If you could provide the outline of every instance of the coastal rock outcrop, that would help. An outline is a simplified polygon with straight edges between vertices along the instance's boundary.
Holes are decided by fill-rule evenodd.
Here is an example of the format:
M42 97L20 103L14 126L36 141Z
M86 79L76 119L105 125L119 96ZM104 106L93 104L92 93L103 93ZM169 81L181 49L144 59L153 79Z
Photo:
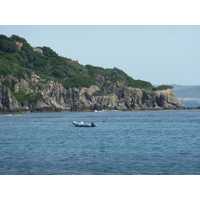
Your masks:
M174 93L173 89L161 90L155 91L143 89L128 87L122 82L118 82L114 84L104 82L100 76L97 78L101 84L97 85L93 85L88 88L81 88L65 89L62 84L52 80L44 80L34 73L25 73L24 78L18 79L11 75L0 80L0 112L21 112L28 111L32 112L53 111L87 111L107 109L108 110L149 110L153 109L157 110L166 109L186 109L186 107L179 102ZM102 87L105 93L102 95L98 95L98 91L102 90ZM109 89L113 93L108 94L105 92Z

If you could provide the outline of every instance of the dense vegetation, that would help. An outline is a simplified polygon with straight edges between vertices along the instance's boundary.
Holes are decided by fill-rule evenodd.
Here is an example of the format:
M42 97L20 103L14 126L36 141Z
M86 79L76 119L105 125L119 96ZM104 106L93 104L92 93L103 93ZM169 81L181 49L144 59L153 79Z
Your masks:
M4 35L0 35L0 76L6 76L9 74L11 74L18 78L24 78L24 72L34 72L41 77L47 80L53 79L61 83L66 89L76 87L88 87L93 84L97 84L96 76L100 75L104 76L106 80L110 81L112 83L118 81L125 81L127 86L133 87L150 89L157 90L171 88L171 86L161 86L156 88L152 86L149 82L139 80L135 80L123 72L123 71L116 68L112 69L105 69L101 67L97 67L90 65L81 65L77 62L69 62L72 60L67 58L60 56L49 47L37 47L43 52L34 51L30 45L25 39L15 35L8 37ZM23 99L28 99L31 101L36 98L39 98L39 94L33 97L29 97L24 94L20 93L21 94L15 94L17 98ZM4 81L4 84L11 87L9 81ZM20 46L15 43L17 42L24 45Z
M153 87L152 90L160 90L173 89L173 86L167 85L161 85L157 87Z

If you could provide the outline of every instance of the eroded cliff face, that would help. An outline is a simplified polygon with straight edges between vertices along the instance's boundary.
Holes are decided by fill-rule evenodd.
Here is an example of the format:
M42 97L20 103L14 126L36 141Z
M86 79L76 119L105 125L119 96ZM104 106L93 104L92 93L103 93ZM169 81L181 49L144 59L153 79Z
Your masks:
M40 111L38 112L47 111L87 111L107 109L108 110L128 110L169 109L186 109L186 107L179 102L175 95L173 90L171 89L156 91L127 87L122 83L118 82L114 84L104 82L104 80L99 80L100 85L94 85L88 88L77 89L77 88L66 90L61 84L51 80L47 81L33 73L25 74L25 78L18 79L10 75L4 79L0 79L0 112L21 112L28 111L33 112ZM112 91L112 94L105 96L96 96L92 94L101 89L99 88ZM103 77L96 77L100 79Z

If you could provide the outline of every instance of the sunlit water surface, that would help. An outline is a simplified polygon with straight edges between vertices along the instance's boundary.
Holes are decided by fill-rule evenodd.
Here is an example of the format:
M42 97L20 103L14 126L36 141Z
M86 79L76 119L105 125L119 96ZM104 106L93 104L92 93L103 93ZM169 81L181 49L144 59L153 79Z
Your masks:
M200 174L200 110L186 110L184 111L147 111L129 112L107 111L103 112L51 113L33 113L16 115L4 114L0 114L0 174L33 174L46 175L44 174L89 175L97 174L114 175L124 174L131 175L148 175L159 174L164 175L171 174ZM95 122L99 127L75 127L71 122L82 120L87 123Z

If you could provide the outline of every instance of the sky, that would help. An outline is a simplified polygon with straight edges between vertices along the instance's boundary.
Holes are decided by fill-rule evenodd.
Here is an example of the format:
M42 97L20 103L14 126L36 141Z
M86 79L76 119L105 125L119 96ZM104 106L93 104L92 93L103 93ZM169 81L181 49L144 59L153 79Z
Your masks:
M17 35L24 38L33 46L47 46L51 48L60 55L74 60L78 60L80 64L84 65L89 64L100 67L107 68L112 68L116 67L122 70L134 79L138 79L148 81L154 85L169 84L192 85L200 85L200 80L199 76L200 72L200 26L184 25L180 26L176 25L105 25L0 25L0 33L10 37L13 34Z

